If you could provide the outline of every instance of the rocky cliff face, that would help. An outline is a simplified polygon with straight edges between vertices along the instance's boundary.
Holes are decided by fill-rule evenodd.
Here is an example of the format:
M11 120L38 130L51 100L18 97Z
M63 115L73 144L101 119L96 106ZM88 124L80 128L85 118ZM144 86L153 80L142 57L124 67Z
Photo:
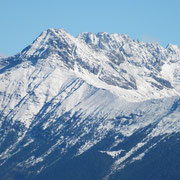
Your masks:
M180 47L173 45L168 45L165 49L158 44L146 43L131 39L125 35L102 33L95 34L83 33L76 38L72 36L62 29L49 29L41 34L34 42L20 53L8 58L0 59L0 174L3 179L71 179L119 179L133 179L133 174L136 169L141 169L145 172L156 163L151 158L163 159L166 163L174 159L179 151L178 147L180 127L180 52ZM169 170L169 179L175 178L180 175ZM170 143L170 149L167 148L162 152L160 146L169 147ZM161 173L161 177L166 177L164 168ZM144 179L146 174L141 173L138 177ZM156 155L160 152L165 153L163 157ZM146 167L140 162L150 162ZM132 172L132 177L128 176L127 170ZM159 171L153 171L155 178ZM174 146L176 152L170 154ZM165 156L170 153L167 162ZM176 164L180 161L176 157Z

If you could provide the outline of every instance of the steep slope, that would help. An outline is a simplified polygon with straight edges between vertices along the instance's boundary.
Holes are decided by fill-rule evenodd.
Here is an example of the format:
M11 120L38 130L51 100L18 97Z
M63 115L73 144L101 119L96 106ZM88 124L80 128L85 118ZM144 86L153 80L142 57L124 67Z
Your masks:
M175 148L179 141L180 123L180 99L179 95L180 89L180 47L173 45L168 45L166 49L157 44L139 42L131 39L125 35L101 33L96 34L84 33L75 38L62 29L49 29L44 32L29 46L20 53L0 61L0 174L3 179L60 179L116 179L120 177L128 180L127 169L134 172L137 164L150 156L154 156L154 152L160 148L165 141L172 143L168 139L173 138ZM170 171L169 179L174 177ZM72 174L68 172L70 167ZM140 178L144 178L143 173ZM150 163L149 168L154 162ZM84 169L81 173L80 168Z

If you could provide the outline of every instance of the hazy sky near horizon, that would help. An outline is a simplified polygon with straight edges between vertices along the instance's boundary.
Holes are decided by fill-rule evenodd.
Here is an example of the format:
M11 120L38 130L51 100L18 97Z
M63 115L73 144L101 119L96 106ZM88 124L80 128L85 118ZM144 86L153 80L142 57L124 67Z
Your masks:
M63 28L68 32L75 36L82 32L91 32L93 33L102 32L126 34L133 39L137 39L145 41L157 42L165 47L169 43L180 46L180 1L178 0L99 0L43 0L32 0L28 1L24 0L0 0L0 55L8 56L13 55L19 52L33 41L41 32L49 28Z

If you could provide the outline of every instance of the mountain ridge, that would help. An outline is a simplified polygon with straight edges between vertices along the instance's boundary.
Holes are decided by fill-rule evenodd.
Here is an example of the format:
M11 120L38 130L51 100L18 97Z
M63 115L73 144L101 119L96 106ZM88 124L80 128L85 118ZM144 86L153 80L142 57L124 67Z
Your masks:
M62 29L49 29L41 34L33 43L14 56L3 59L0 64L0 136L0 175L6 179L9 170L13 178L20 173L25 178L22 174L28 172L28 179L44 176L53 165L61 167L65 161L68 165L72 161L76 164L82 158L90 158L89 153L97 156L100 166L103 176L97 175L96 179L111 179L117 173L138 161L142 160L165 140L174 135L179 137L180 127L180 95L180 74L178 70L180 66L180 48L173 45L164 48L157 44L139 42L124 35L101 33L96 34L84 33L75 38ZM104 172L101 168L103 161L102 156L107 160L107 168ZM89 168L94 172L93 165Z
M179 49L177 46L170 45L164 49L159 45L150 43L140 43L140 45L149 46L145 54L149 53L151 56L149 59L155 59L150 61L148 59L147 57L143 58L144 54L142 57L136 53L133 57L136 61L132 60L132 58L125 52L124 48L122 41L115 42L113 41L113 48L116 44L115 50L111 52L110 48L104 45L105 49L102 53L102 46L98 49L97 45L92 45L92 43L86 45L86 40L83 40L82 35L79 35L77 39L67 33L64 30L50 29L43 32L33 43L33 44L24 49L21 54L20 59L32 59L33 63L36 63L37 59L46 59L46 57L43 57L43 52L48 59L49 53L58 56L54 58L60 59L65 62L61 66L67 66L71 69L73 69L77 66L76 70L84 69L88 69L91 73L99 76L98 78L110 85L117 86L129 89L137 88L136 84L133 80L139 78L137 75L136 78L133 78L132 74L127 74L128 71L132 71L133 68L131 66L140 67L144 66L146 68L139 71L146 71L147 76L151 76L152 73L153 80L151 80L151 86L155 86L160 89L162 89L163 79L165 73L160 69L174 59L179 59L178 55ZM160 57L161 61L153 57L157 55L152 53L156 47L157 49L157 53L162 51ZM49 40L41 40L49 35L49 34L56 37L55 40L50 36ZM119 73L114 76L110 77L102 74L114 73L114 72ZM57 36L60 34L66 34L67 41L59 38L63 35ZM165 86L167 83L167 87L172 87L166 80L170 77L165 77ZM69 47L68 53L63 51L63 46L65 48ZM36 49L38 55L33 54L33 48ZM109 38L118 34L110 35L105 33L108 38ZM133 41L135 44L133 48L137 49L136 45L136 41L131 40L131 44ZM130 46L126 44L126 51L131 51L127 46ZM120 64L127 67L119 69ZM150 53L149 52L149 47L154 46ZM98 42L102 42L103 45L104 40L98 40ZM161 77L154 77L159 74L160 76ZM110 82L108 79L115 80ZM94 37L97 35L90 34ZM58 47L58 42L61 46ZM122 39L120 35L117 36ZM98 53L93 51L100 51ZM109 55L106 53L110 51ZM164 63L166 57L166 64ZM88 63L86 59L90 60ZM36 46L40 46L39 49ZM119 60L116 63L115 60ZM169 57L167 54L170 53ZM78 41L80 37L80 42ZM147 59L145 63L145 58ZM162 75L159 73L164 73ZM39 45L37 45L38 43L39 40ZM137 61L141 60L141 62ZM142 77L145 78L149 77ZM140 80L143 81L143 79ZM124 82L125 83L119 83Z

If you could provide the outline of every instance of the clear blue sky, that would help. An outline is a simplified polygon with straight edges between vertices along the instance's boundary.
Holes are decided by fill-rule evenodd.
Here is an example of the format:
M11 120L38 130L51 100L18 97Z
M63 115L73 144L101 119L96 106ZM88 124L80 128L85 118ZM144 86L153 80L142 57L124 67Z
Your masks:
M43 31L49 28L55 27L56 28L63 28L68 32L75 36L82 32L103 32L125 34L129 35L133 39L137 39L147 41L158 42L165 47L169 43L180 45L180 0L0 0L0 54L7 55L13 55L19 52L28 45Z

